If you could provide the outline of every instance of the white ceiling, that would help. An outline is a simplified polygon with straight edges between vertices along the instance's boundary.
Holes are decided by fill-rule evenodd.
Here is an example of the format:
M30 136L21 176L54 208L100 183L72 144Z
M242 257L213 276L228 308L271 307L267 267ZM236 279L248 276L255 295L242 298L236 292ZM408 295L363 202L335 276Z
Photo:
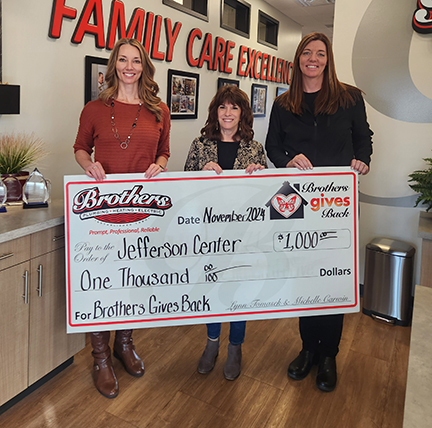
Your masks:
M320 32L326 34L332 41L334 13L334 0L264 0L269 4L297 23L303 26L302 33L304 35L314 32ZM307 6L301 5L303 4L307 4Z

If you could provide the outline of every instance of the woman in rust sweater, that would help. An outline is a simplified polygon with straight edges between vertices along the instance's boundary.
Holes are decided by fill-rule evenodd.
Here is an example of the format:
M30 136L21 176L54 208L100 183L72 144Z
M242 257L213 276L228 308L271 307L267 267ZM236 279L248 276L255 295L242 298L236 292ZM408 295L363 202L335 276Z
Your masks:
M153 80L155 69L142 45L136 39L121 39L116 44L109 58L106 75L107 88L102 92L97 100L89 102L84 108L81 114L78 132L74 146L75 158L88 176L98 180L103 180L107 174L118 173L144 173L145 177L152 178L165 169L170 154L169 149L170 117L168 108L157 95L159 88L157 83ZM94 359L93 374L94 383L99 392L107 398L115 398L118 393L118 383L113 369L109 345L110 331L90 333ZM132 330L118 330L115 337L114 348L114 356L122 362L127 372L133 376L139 377L144 374L144 364L136 353L132 340Z

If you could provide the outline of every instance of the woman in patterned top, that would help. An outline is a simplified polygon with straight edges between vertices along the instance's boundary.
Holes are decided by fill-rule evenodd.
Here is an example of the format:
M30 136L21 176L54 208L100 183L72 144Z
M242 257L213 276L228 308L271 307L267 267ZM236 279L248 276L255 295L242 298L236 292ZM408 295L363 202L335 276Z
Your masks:
M267 167L266 158L263 147L260 143L253 140L254 132L252 128L253 124L253 116L248 96L236 86L228 85L220 88L210 104L207 121L201 131L201 135L192 142L185 165L185 171L214 171L220 175L224 169L243 169L249 174ZM230 322L230 330L227 360L224 367L224 375L227 380L234 380L239 376L241 369L241 345L244 341L246 322L242 321ZM213 370L219 350L219 339L221 328L221 323L207 324L207 343L198 365L198 373L206 374Z

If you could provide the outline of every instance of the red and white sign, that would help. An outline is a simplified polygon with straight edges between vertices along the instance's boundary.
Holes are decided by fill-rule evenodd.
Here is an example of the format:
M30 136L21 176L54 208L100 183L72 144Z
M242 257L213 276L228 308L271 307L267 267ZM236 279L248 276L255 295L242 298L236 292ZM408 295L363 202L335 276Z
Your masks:
M103 182L96 182L85 176L65 176L65 209L67 288L67 332L101 331L122 328L133 328L286 317L354 312L359 311L358 277L357 196L357 174L348 168L316 168L306 172L290 169L265 170L249 175L241 171L224 171L220 176L210 172L162 173L149 181L140 174L109 175Z

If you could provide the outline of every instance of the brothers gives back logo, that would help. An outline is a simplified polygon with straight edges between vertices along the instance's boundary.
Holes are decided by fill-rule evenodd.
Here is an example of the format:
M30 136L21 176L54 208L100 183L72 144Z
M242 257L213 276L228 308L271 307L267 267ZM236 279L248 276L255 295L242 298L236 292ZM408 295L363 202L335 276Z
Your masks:
M265 205L270 208L270 220L281 219L304 219L304 207L308 205L308 201L301 195L315 196L310 199L310 210L318 214L323 218L341 218L350 216L351 204L350 196L342 195L350 190L348 185L336 185L333 181L323 185L317 185L313 182L309 182L302 184L301 189L299 184L295 184L291 185L287 180Z
M297 184L290 185L290 184L287 180L276 193L265 205L270 208L270 220L293 218L304 218L304 207L309 203L299 194L299 185Z
M112 224L122 224L138 222L150 216L163 216L165 211L172 206L171 198L166 195L143 193L143 185L136 185L131 189L122 191L121 193L115 193L101 194L98 187L83 190L76 194L73 199L73 212L79 216L81 220L93 218L105 223Z

